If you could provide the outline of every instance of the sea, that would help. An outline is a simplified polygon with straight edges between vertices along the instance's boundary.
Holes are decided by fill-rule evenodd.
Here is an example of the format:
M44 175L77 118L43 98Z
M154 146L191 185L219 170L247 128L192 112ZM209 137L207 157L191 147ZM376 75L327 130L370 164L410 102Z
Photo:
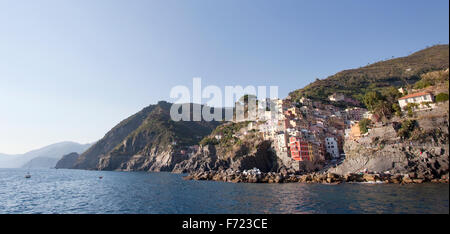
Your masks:
M230 183L210 181L183 181L183 174L175 174L163 172L123 172L56 169L0 169L0 214L167 214L304 214L316 213L323 214L376 214L380 213L397 214L416 214L420 213L449 214L449 184L412 184L408 185L347 183L338 185L289 183L285 184L266 184ZM24 178L29 171L31 178Z

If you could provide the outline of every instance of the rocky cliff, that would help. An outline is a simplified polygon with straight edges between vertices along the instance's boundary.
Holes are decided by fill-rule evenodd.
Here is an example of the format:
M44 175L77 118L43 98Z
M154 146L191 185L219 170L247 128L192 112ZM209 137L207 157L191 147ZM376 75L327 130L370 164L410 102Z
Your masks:
M55 168L58 169L68 169L73 168L79 157L79 154L75 152L68 154L63 156L56 164Z
M173 104L166 102L159 102L158 104L148 106L141 111L121 122L111 130L99 141L79 157L73 168L79 169L102 170L147 171L171 171L176 164L186 159L187 155L180 152L187 147L198 144L201 139L212 131L220 123L213 121L173 121L170 116L170 109ZM191 104L191 109L194 104Z
M197 152L186 160L179 163L174 167L173 172L180 173L185 173L228 170L235 171L242 171L257 168L263 172L278 172L282 170L289 171L294 174L296 170L287 164L277 156L272 146L272 141L263 140L259 133L255 131L247 131L247 122L241 122L239 123L229 123L219 126L210 136L205 138L202 142L206 142ZM215 134L221 134L220 140L213 140Z
M396 129L395 123L390 123L384 126L373 128L368 135L356 141L349 140L345 141L344 150L346 154L346 158L343 163L328 171L342 175L360 172L365 170L373 172L385 172L405 174L410 174L420 179L426 179L430 180L448 175L449 171L449 152L448 111L443 111L440 108L440 116L432 112L424 112L412 120L416 122L415 129L411 132L411 136L404 138L398 136L399 129Z
M242 171L252 169L256 167L257 168L264 172L278 171L282 166L272 149L270 141L258 141L250 144L245 144L234 148L231 153L236 155L227 158L224 154L218 153L221 151L220 146L208 145L204 146L194 155L188 159L179 163L174 167L173 172L180 173L198 172L207 171L225 170L229 169Z

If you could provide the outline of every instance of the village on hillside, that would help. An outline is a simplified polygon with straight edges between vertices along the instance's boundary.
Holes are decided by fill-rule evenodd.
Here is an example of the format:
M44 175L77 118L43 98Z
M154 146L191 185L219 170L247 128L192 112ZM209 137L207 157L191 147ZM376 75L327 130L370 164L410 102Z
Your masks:
M425 73L418 82L400 87L384 87L378 90L365 93L363 103L342 93L333 93L325 100L321 101L305 97L294 97L289 96L284 99L271 99L259 100L255 95L247 95L235 103L235 118L219 127L209 136L204 138L200 145L225 143L225 145L232 146L256 136L263 140L271 142L272 149L276 155L285 165L289 165L298 172L316 172L325 171L341 163L346 159L345 144L351 141L362 144L370 134L376 134L388 125L398 131L396 136L390 140L400 139L398 134L410 134L400 128L418 116L436 115L436 112L445 112L449 110L442 106L448 106L448 79L449 69ZM199 151L199 145L193 145L181 149L180 154L190 157ZM250 100L255 101L257 105L252 105Z
M236 118L233 122L248 122L248 127L233 136L238 137L243 137L250 131L258 132L266 140L272 141L273 147L278 157L283 160L293 160L297 162L297 171L319 171L325 167L335 165L345 158L343 147L345 141L356 141L370 133L372 129L386 125L386 115L382 108L371 107L370 110L361 107L361 103L341 93L334 93L328 97L327 103L317 101L304 97L294 101L290 96L284 99L268 99L259 102L256 109L252 110L246 109L249 113L253 111L253 114L247 114L242 118ZM395 113L391 113L389 117L391 121L400 121L406 117L410 117L415 113L431 111L437 107L436 102L448 101L448 92L436 86L428 86L424 88L417 85L414 87L406 87L396 88L390 87L390 91L395 99L392 106ZM215 135L216 139L221 139L222 136L220 132ZM448 77L448 69L440 72ZM247 103L237 102L235 106L244 105Z

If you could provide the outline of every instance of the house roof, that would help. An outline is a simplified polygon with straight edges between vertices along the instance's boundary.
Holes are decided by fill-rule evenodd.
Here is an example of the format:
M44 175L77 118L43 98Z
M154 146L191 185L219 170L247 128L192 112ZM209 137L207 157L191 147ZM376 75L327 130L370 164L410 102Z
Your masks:
M432 95L430 93L426 92L421 92L417 93L409 94L398 99L401 100L411 98L416 97L428 95Z

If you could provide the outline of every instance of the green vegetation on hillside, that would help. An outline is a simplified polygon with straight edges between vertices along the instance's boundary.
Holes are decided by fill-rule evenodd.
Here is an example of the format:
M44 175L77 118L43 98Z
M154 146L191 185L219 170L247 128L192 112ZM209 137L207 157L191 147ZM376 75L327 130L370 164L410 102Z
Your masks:
M382 88L380 92L376 91L372 91L368 92L364 95L363 101L367 107L369 111L371 111L377 121L382 120L387 120L391 118L394 114L401 115L401 111L398 105L398 98L401 97L401 93L397 89L393 87Z
M262 139L255 129L248 131L242 129L246 128L250 122L248 121L235 123L231 122L219 126L208 136L203 139L200 143L202 145L215 145L217 150L218 154L223 156L223 158L227 158L232 157L232 158L241 156L255 150L258 144ZM222 136L219 140L214 137L218 135Z
M242 128L247 127L249 123L249 121L244 121L246 122L242 122L234 123L232 122L218 126L210 135L202 139L203 140L199 143L202 145L207 145L209 144L214 145L219 144L223 146L230 146L235 143L238 142L239 138L238 138L234 135L239 132ZM222 139L218 140L214 137L217 135L221 136L221 138Z
M361 133L364 134L368 132L368 129L369 127L372 123L370 119L364 118L365 119L361 119L359 123L358 122L359 128Z
M434 71L426 73L421 75L421 80L420 80L414 84L414 88L417 89L422 89L427 87L436 85L448 82L449 78L449 73L448 69L446 70Z
M325 79L317 80L303 88L289 93L294 100L298 100L303 96L316 100L326 101L329 95L338 92L362 102L365 94L368 92L375 91L381 92L382 89L390 86L397 87L410 85L421 79L421 75L430 71L442 70L449 67L449 45L438 45L417 52L408 56L375 63L361 68L342 71Z
M129 144L120 144L116 146L115 151L126 151L129 153L136 153L143 150L149 150L153 147L164 148L172 144L175 144L179 146L186 146L199 144L199 141L205 136L211 133L213 129L221 123L213 121L209 122L203 121L173 121L170 116L170 111L171 103L160 102L156 108L150 113L140 126L129 135L125 140L125 142L133 142Z
M401 123L401 127L398 129L397 134L397 135L403 139L409 139L415 129L418 129L418 124L416 120L405 120Z
M414 112L413 111L419 107L419 104L415 103L409 103L404 107L407 112L407 116L409 117L413 117Z
M448 101L449 99L449 94L445 93L439 93L435 98L436 102L441 102Z
M80 156L75 168L92 169L97 168L100 157L109 157L110 159L108 168L113 169L133 155L149 155L155 151L162 151L167 149L171 146L176 147L183 147L198 144L201 139L209 134L221 123L214 121L173 121L170 116L171 103L162 101L157 104L145 108L141 111L121 122L105 135L105 137L92 146L90 149ZM191 111L193 105L191 103Z

